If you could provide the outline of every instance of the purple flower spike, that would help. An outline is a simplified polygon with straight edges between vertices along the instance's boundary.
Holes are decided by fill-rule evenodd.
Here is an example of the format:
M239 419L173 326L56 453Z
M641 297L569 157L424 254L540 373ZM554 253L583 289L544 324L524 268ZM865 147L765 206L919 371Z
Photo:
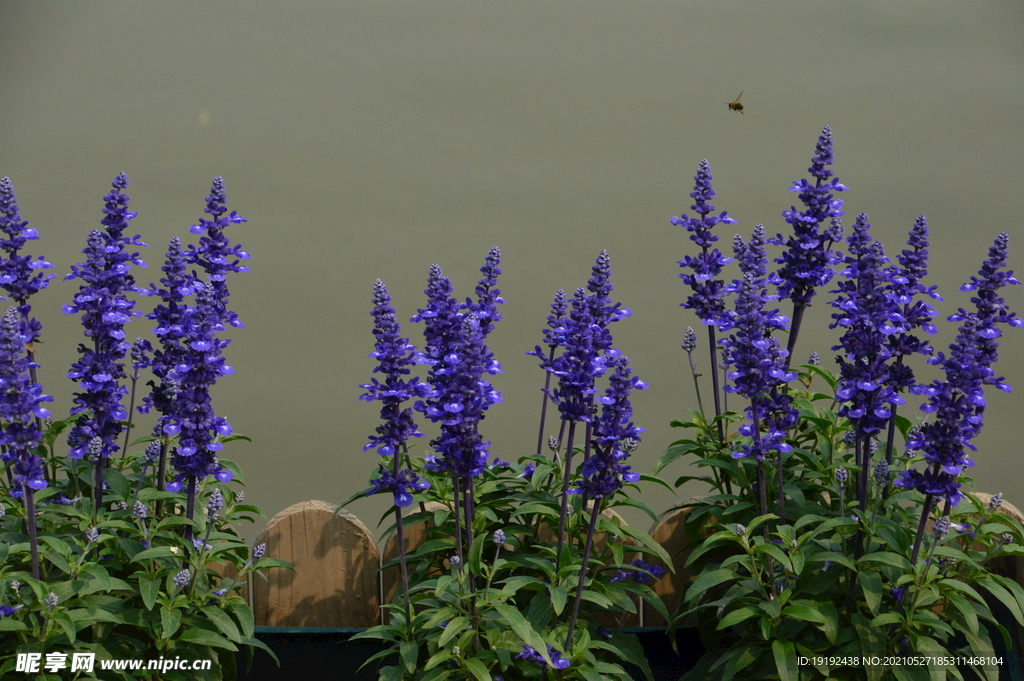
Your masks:
M632 561L630 564L634 568L629 568L617 570L617 574L611 578L610 582L625 581L631 581L643 584L647 584L659 578L664 575L665 569L655 564L646 562L641 557Z
M498 311L497 306L506 302L500 296L501 290L496 288L498 275L503 272L498 266L502 260L499 247L493 247L485 260L485 265L479 269L484 275L475 289L478 298L476 302L467 297L465 307L480 320L481 335L485 338L495 328L495 323L503 318Z
M723 211L717 216L710 215L716 208L708 202L716 195L711 182L713 178L708 161L702 159L696 177L694 190L690 195L696 202L690 207L698 214L692 218L685 214L671 219L672 224L684 227L691 233L689 238L703 250L698 257L686 256L679 263L681 267L692 269L692 273L684 273L679 275L687 285L691 287L693 293L682 306L694 310L702 323L709 325L715 323L724 311L724 284L717 278L725 265L731 262L731 258L726 257L716 248L711 248L719 237L711 232L712 228L720 222L729 224L737 222L728 216L728 211Z
M950 356L940 352L928 362L943 367L946 380L916 387L915 392L925 395L928 401L921 407L924 412L934 414L934 420L924 424L908 439L908 451L921 451L929 467L925 472L910 470L901 472L893 484L905 488L913 488L924 494L939 495L955 507L963 497L958 479L964 469L974 465L963 449L975 449L970 441L981 432L985 406L984 385L991 385L1008 392L1010 388L1001 377L995 375L992 366L997 359L999 324L1018 326L1022 323L1007 307L997 292L1004 285L1018 283L1009 270L1004 271L1008 247L1008 235L1002 232L995 241L978 275L963 288L978 292L972 300L975 304L975 312L959 311L949 319L962 322L956 339L949 346Z
M359 386L367 391L359 399L366 401L378 401L382 402L381 417L384 423L377 428L378 436L370 436L370 441L363 450L376 449L381 456L389 456L401 451L408 438L422 436L412 417L412 408L402 409L400 405L414 397L426 397L431 387L415 378L408 380L402 378L410 373L409 366L415 363L416 354L415 349L406 338L400 336L401 330L386 287L379 278L374 285L374 335L377 339L374 352L369 356L379 361L373 372L385 376L383 383L373 377L370 383Z
M4 387L0 395L0 445L4 446L0 459L6 463L13 462L13 473L14 487L19 490L24 486L37 490L47 487L43 460L34 453L42 438L35 418L47 417L50 413L41 406L41 402L52 401L52 397L41 394L42 386L32 382L28 372L31 364L25 352L26 340L17 307L10 307L0 320L0 386Z
M3 233L0 237L0 249L7 253L7 257L0 260L0 287L6 292L8 297L17 302L24 326L23 332L28 338L29 343L37 341L41 327L37 320L29 318L30 307L27 303L28 298L46 287L53 276L39 271L55 267L41 256L34 259L30 256L18 253L28 240L38 240L38 234L35 229L28 228L28 222L21 219L13 185L8 177L4 176L0 180L0 229Z
M418 491L430 488L431 484L427 480L422 480L409 469L401 469L395 477L384 465L379 465L379 477L371 481L371 489L367 492L366 496L385 491L393 492L395 506L402 508L408 507L413 501L413 494Z
M633 425L630 395L633 389L643 389L648 386L637 377L632 376L628 357L613 350L615 354L608 364L614 369L610 379L610 384L605 393L598 401L602 404L602 410L593 427L594 454L585 461L582 468L583 480L581 488L589 498L597 499L610 496L623 487L626 482L638 482L641 476L623 463L630 456L625 444L627 440L638 441L644 429Z
M495 289L499 252L493 248L482 270L486 275L477 291L484 294L476 304L460 305L452 295L452 284L435 263L430 269L427 288L428 306L413 317L412 321L424 321L426 342L416 361L430 367L428 378L432 390L413 407L432 421L441 424L441 434L431 445L444 459L431 459L428 465L432 470L451 472L460 477L476 477L486 469L490 444L482 439L478 432L479 423L490 406L501 401L501 395L483 375L501 373L501 367L485 343L485 327L495 320L496 311L486 299ZM488 316L481 320L474 311L489 310Z
M763 225L757 225L749 244L739 244L738 252L744 279L734 281L728 288L736 293L735 310L722 313L719 329L732 329L733 333L721 341L731 384L726 386L727 391L739 394L752 403L747 409L751 422L740 427L740 433L754 439L732 455L736 458L751 456L762 462L771 449L789 450L782 440L786 430L796 423L797 413L790 405L788 394L779 389L798 375L788 370L786 362L787 353L771 335L773 331L788 329L789 320L777 310L765 311L765 304L776 300L777 296L768 294L767 287L769 282ZM755 422L768 432L755 432L753 426Z
M839 262L840 255L830 249L832 244L840 240L841 227L836 219L843 214L841 200L835 198L835 193L846 190L828 167L834 162L832 134L829 126L825 126L819 138L809 172L815 179L813 184L807 179L795 180L790 191L797 192L805 210L791 209L782 213L794 231L787 240L780 233L770 243L786 246L786 251L775 262L782 265L778 272L781 279L778 288L780 298L790 298L796 307L808 306L815 294L814 288L828 284L834 273L830 266Z
M103 444L100 456L108 457L119 448L115 441L121 429L121 421L128 416L120 400L127 390L119 384L119 379L126 377L122 361L129 348L123 328L133 315L134 302L128 299L127 294L138 291L129 272L131 264L145 266L138 253L129 253L128 246L145 246L138 235L124 238L123 233L136 214L128 209L129 196L121 192L128 186L128 178L122 173L112 181L113 190L105 196L104 218L101 222L105 229L90 232L85 251L86 261L73 266L64 280L79 278L83 283L71 304L63 307L66 314L81 313L84 334L91 342L79 346L80 359L73 364L67 376L77 382L84 392L76 393L71 414L85 413L86 417L77 421L68 436L70 458L81 458L89 441L99 436Z
M160 341L160 348L154 350L151 365L153 374L160 382L154 382L151 394L143 399L143 403L139 408L140 413L147 413L153 407L162 414L161 421L166 422L173 414L173 402L179 391L179 385L170 378L171 371L183 362L187 349L181 343L188 330L190 308L186 301L197 291L197 280L188 272L181 240L176 236L171 239L162 270L165 275L160 281L160 286L153 284L145 291L146 295L159 297L161 301L147 317L155 322L154 333Z
M890 289L899 277L898 271L885 256L881 244L870 237L867 215L861 213L856 220L849 242L849 255L844 259L847 266L843 273L846 278L834 292L840 294L830 304L839 311L831 316L836 320L829 328L842 327L845 331L838 344L831 349L844 351L837 359L842 375L835 395L844 403L838 414L849 418L859 435L877 433L888 424L892 406L906 402L897 393L891 380L892 366L888 363L893 354L887 341L889 337L905 334L909 330L901 307L895 301Z
M227 274L231 272L245 273L249 271L248 267L240 264L240 260L248 260L251 256L237 244L233 246L224 233L224 229L231 224L243 223L248 221L234 211L227 213L226 200L223 178L217 175L214 179L204 212L212 216L212 220L202 219L189 230L194 234L206 234L201 237L199 246L190 246L186 258L187 263L203 267L213 288L214 307L222 323L240 328L244 327L234 312L227 309L229 293L226 283Z

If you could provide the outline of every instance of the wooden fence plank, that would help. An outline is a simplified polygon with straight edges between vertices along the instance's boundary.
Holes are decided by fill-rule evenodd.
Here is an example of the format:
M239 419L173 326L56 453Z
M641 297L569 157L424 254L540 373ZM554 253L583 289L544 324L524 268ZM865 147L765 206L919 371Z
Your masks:
M379 553L373 535L359 519L344 509L335 513L337 506L321 501L304 501L285 509L272 518L256 540L267 544L266 556L289 561L296 570L274 569L266 572L269 582L257 577L251 580L256 624L270 626L339 627L369 627L377 624L379 599L377 576Z

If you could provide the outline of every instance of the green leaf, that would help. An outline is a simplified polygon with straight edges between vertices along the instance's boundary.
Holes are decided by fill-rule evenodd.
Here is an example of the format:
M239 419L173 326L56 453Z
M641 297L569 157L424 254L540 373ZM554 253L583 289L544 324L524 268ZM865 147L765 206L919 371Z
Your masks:
M53 615L53 619L59 624L68 639L69 643L74 644L76 639L77 629L74 622L66 611L64 612L59 612Z
M560 616L566 604L567 598L567 587L560 585L549 587L549 591L553 608L556 616Z
M410 673L416 672L416 665L418 658L418 643L414 640L402 640L399 646L401 659L406 669Z
M237 651L237 647L233 643L217 633L197 627L185 629L179 637L179 640L207 646L226 649L232 651Z
M464 665L469 672L479 681L492 681L492 677L483 662L475 658L470 658L465 660L464 661Z
M483 534L473 538L473 542L469 552L468 561L467 565L471 572L477 575L481 574L481 568L482 552L485 545L489 543Z
M748 606L731 611L724 616L718 624L717 629L721 630L727 628L752 617L758 616L760 613L757 609Z
M159 592L161 579L144 574L139 577L140 596L142 596L143 602L147 610L152 610Z
M193 528L198 530L199 526L195 521L184 516L171 516L161 520L154 529L154 532L156 532L167 529L171 527L185 525L192 526Z
M8 617L0 618L0 631L23 631L27 630L26 625L21 621Z
M611 649L618 654L621 659L639 667L643 673L647 681L654 681L654 677L638 638L634 635L620 633L616 633L611 639L606 642ZM591 646L597 643L592 641Z
M202 608L203 614L228 638L237 643L241 643L241 636L236 625L229 615L223 610L215 606L207 606Z
M877 615L880 607L882 595L882 584L881 575L876 572L861 572L859 576L861 587L865 597L866 603L872 615Z
M166 639L171 637L177 630L181 620L181 610L176 610L161 609L160 613L161 619L162 638Z
M504 605L496 605L495 609L520 639L524 643L538 651L545 660L550 664L550 657L548 656L546 643L533 627L515 607Z
M702 573L690 586L686 593L687 602L695 603L707 590L724 582L740 578L737 574L731 570L725 569L720 569Z
M117 495L120 501L131 501L133 494L131 484L123 474L115 468L108 467L103 472L104 479L111 488Z
M451 658L452 654L450 649L444 648L446 649L441 649L431 656L424 668L424 672L434 668L439 664Z
M1024 626L1024 614L1016 598L1005 588L989 576L975 578L975 583L983 587L1002 602L1014 616L1018 623Z
M888 612L877 615L870 622L870 626L875 627L880 627L889 624L897 624L903 622L904 616L898 613L892 612Z
M885 632L872 627L862 615L856 613L851 619L855 627L861 642L861 655L884 657L886 650ZM881 681L884 667L880 665L868 665L864 668L867 674L868 681Z
M878 562L896 567L906 572L911 572L912 568L909 561L905 557L901 555L889 552L873 552L862 557L856 562L860 563L871 562Z
M793 603L786 607L783 612L784 616L819 624L824 623L826 619L825 615L817 609L800 603Z
M449 621L439 639L437 645L443 647L469 626L470 620L466 617L462 616L458 616Z
M777 639L772 642L772 648L778 673L781 681L799 681L799 675L794 644L790 641Z
M254 630L254 615L248 604L244 600L238 599L232 599L229 603L229 607L235 615L242 629L243 639L248 638L252 638Z
M162 546L145 549L139 552L132 558L132 562L138 562L158 558L182 558L182 553L179 548L176 553L170 549L173 547Z

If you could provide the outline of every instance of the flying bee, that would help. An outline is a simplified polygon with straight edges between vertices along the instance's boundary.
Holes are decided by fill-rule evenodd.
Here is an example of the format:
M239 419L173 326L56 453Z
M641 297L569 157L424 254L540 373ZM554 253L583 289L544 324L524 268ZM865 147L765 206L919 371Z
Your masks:
M744 107L740 100L744 91L740 91L742 92L737 96L735 100L727 103L727 106L729 110L737 111L743 115Z

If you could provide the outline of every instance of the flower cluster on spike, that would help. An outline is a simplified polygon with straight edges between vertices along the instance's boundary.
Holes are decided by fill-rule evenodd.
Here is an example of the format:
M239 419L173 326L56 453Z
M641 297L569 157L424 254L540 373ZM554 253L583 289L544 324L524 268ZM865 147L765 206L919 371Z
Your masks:
M79 345L80 358L72 366L67 376L83 388L85 392L75 393L72 414L85 414L72 428L68 436L69 456L74 459L82 458L90 441L99 436L102 445L98 456L108 457L119 448L115 441L127 414L120 401L126 390L118 381L126 376L122 361L129 348L123 328L133 314L134 301L128 299L127 294L138 290L130 273L130 265L145 266L138 253L130 253L127 247L146 246L138 236L126 237L122 234L136 214L128 209L129 196L122 191L128 186L128 179L122 172L112 181L112 189L105 197L103 230L91 230L84 253L87 260L72 267L65 280L78 278L83 281L72 303L63 307L65 314L80 313L85 335L91 343Z
M687 285L691 287L693 293L682 306L694 310L701 322L707 325L714 324L724 311L724 282L716 278L720 275L724 266L730 263L731 259L712 246L720 238L711 232L712 228L720 222L730 224L737 223L725 210L716 216L711 214L717 208L709 203L715 195L708 160L701 160L695 180L694 191L689 195L695 200L691 208L696 214L692 217L685 214L671 218L672 224L684 227L691 233L689 238L703 250L697 257L687 256L679 263L680 267L691 269L693 273L685 272L679 275Z
M140 413L147 413L154 407L160 414L161 426L173 417L174 400L179 392L178 383L170 378L172 372L183 360L187 350L181 342L185 337L190 319L190 306L187 301L197 291L196 279L188 273L180 238L176 236L171 239L162 270L165 276L160 279L160 285L152 284L144 294L160 298L161 302L155 305L153 311L145 316L156 323L153 332L159 340L159 348L152 350L151 371L159 382L150 382L152 389L150 395L145 397L139 408Z
M378 436L371 436L364 450L375 449L382 456L389 456L401 451L403 445L412 437L421 437L421 433L413 420L411 407L402 411L401 404L415 397L425 397L431 388L416 377L409 380L402 378L410 373L409 366L415 363L416 349L407 339L400 336L401 330L386 287L379 278L374 285L374 304L373 315L375 322L373 333L376 339L375 351L368 356L379 361L373 372L384 375L383 383L376 378L371 378L371 383L360 385L366 392L358 399L366 401L380 401L383 424L376 429Z
M218 176L213 179L210 195L206 198L207 206L204 210L212 219L201 218L199 223L190 227L191 234L203 234L198 247L190 244L186 258L188 264L201 266L205 271L209 282L212 287L213 306L220 318L220 323L242 328L243 326L236 313L228 309L229 292L226 282L227 274L231 272L243 273L249 271L248 267L240 264L240 260L248 260L251 256L241 248L240 244L233 245L224 233L224 229L231 224L243 223L247 221L235 211L227 212L227 202L223 178Z
M1009 310L998 290L1006 285L1020 283L1010 270L1004 270L1008 249L1008 235L1004 232L998 236L979 272L962 290L976 292L971 301L975 306L973 313L961 309L948 320L961 322L958 335L950 347L949 357L940 352L928 362L943 367L945 380L917 387L915 391L924 394L928 400L921 410L934 414L934 420L922 425L908 440L908 450L921 452L929 467L926 471L908 470L900 473L894 484L928 494L940 495L953 507L963 498L958 480L959 474L973 463L963 450L975 448L970 441L981 432L985 405L984 386L991 385L1009 393L1010 387L991 367L997 359L998 339L1002 333L998 325L1023 326L1024 322Z
M242 324L236 313L228 309L229 292L226 281L228 273L249 271L239 261L251 257L237 244L233 246L223 231L228 225L247 222L234 211L227 212L223 177L217 176L213 181L204 212L213 217L190 227L192 233L203 234L198 247L191 245L183 255L179 244L172 241L164 271L167 276L160 282L168 288L151 290L163 299L165 305L154 312L162 348L161 367L154 367L166 373L160 389L157 385L151 398L154 405L161 400L170 411L161 419L163 435L179 437L172 461L178 474L167 490L179 491L187 478L201 480L211 474L224 483L232 478L232 473L218 463L217 454L223 447L218 438L231 435L233 430L226 418L216 415L211 403L210 390L219 377L235 373L221 355L231 340L218 338L218 334L229 325L241 328ZM197 276L184 274L182 263L201 266L208 277L206 282L199 281ZM194 290L194 305L182 309L183 298Z
M913 354L932 355L934 351L930 343L917 337L912 331L919 328L932 335L938 332L933 320L937 313L925 299L943 300L936 292L937 286L925 286L920 282L927 274L927 263L929 243L929 233L924 215L917 218L909 234L907 246L898 258L899 268L888 289L888 294L897 306L905 332L889 338L890 351L897 361L890 369L890 384L898 391L914 387L915 381L913 371L902 363L901 358Z
M21 497L24 486L38 490L47 486L43 460L33 452L40 445L42 436L36 419L49 416L49 412L41 406L41 402L52 401L52 397L42 394L42 387L32 381L28 373L31 363L25 352L26 337L18 308L10 307L0 320L0 421L3 427L0 431L1 459L6 463L13 463L13 496Z
M780 233L769 242L787 248L775 262L783 265L778 271L780 278L778 286L780 298L791 298L795 306L806 307L815 295L815 288L827 284L835 273L830 266L840 261L839 254L831 250L831 245L841 241L842 227L838 219L842 214L842 200L835 198L835 193L846 190L828 167L834 163L832 134L830 126L825 126L819 138L809 172L815 178L813 184L807 179L795 180L790 191L797 192L805 209L790 208L782 214L786 222L792 226L792 234L785 240Z
M459 477L477 477L487 468L490 443L483 440L478 431L479 423L490 406L501 401L501 395L483 375L503 373L486 344L486 337L500 318L496 305L504 302L496 286L500 260L500 249L492 248L481 270L484 276L476 290L479 299L461 304L452 296L453 286L437 264L432 265L428 274L427 307L418 311L411 321L424 323L425 345L414 360L429 367L428 380L431 388L423 400L417 402L414 407L432 421L441 425L441 435L430 444L442 457L427 456L431 470L450 472Z
M612 348L613 340L609 325L632 315L629 309L611 301L610 294L614 288L610 282L612 272L610 258L607 250L602 250L592 268L592 275L586 288L576 289L569 314L565 316L565 294L561 290L552 305L552 314L548 318L549 330L545 330L545 339L553 350L558 345L564 348L562 354L549 362L543 357L542 367L558 378L558 386L549 394L560 410L562 421L591 422L595 380L606 373L610 359L620 357L620 353Z
M786 363L787 352L772 335L773 331L787 329L790 321L776 309L768 311L764 309L766 304L779 297L768 293L768 285L774 280L767 273L766 239L763 226L758 224L748 244L738 237L734 243L735 256L739 262L743 279L733 281L728 289L736 294L734 310L720 313L718 328L733 331L720 341L731 384L724 388L745 398L752 403L746 409L750 421L739 428L741 434L754 439L732 455L736 458L752 457L762 462L771 450L789 451L790 447L783 440L785 431L795 425L798 414L791 406L788 394L780 388L796 377L796 373L788 370Z
M233 373L220 354L230 341L216 337L223 328L215 288L210 283L196 282L195 304L189 311L188 322L183 340L184 354L180 362L170 371L169 378L176 382L179 391L173 404L172 417L164 421L163 430L165 435L178 437L172 461L177 473L175 481L167 485L168 491L179 491L188 477L201 480L212 474L221 482L231 481L233 473L219 465L216 454L223 446L216 437L232 435L232 428L226 419L215 415L210 396L210 389L220 376Z
M383 382L375 378L360 387L366 391L359 399L366 401L380 401L382 424L376 428L377 436L371 436L363 451L374 449L382 456L401 456L409 438L422 436L413 419L411 408L402 409L402 404L415 397L425 397L431 388L414 376L410 381L403 378L410 373L409 366L415 363L417 349L400 335L401 331L386 286L379 278L374 285L374 305L373 314L375 325L373 332L376 339L375 351L368 356L380 361L373 371L384 376ZM371 482L373 486L369 493L388 491L393 493L396 506L405 507L412 503L412 491L429 488L430 484L421 480L408 469L399 469L395 475L381 464L379 477Z
M583 480L579 491L585 492L588 498L597 499L610 496L623 487L626 482L639 482L640 475L623 462L630 456L624 442L630 440L639 441L640 435L645 429L635 426L632 420L632 406L629 398L633 389L646 389L646 383L631 374L629 358L616 349L609 349L607 366L612 369L608 388L598 400L602 405L602 411L593 424L593 438L594 452L582 465Z
M3 176L0 180L0 229L3 233L0 237L0 248L7 254L6 258L0 259L0 287L6 292L8 297L18 304L23 326L23 335L27 336L27 343L37 342L42 325L35 319L28 316L31 309L27 302L28 298L46 287L54 275L39 271L55 267L41 256L35 258L19 253L27 241L39 239L36 230L28 227L28 222L21 219L13 185L9 177Z
M844 331L839 344L831 349L843 351L837 358L841 376L836 391L836 397L844 403L838 414L849 418L857 433L863 435L875 435L887 425L891 416L891 405L904 404L904 400L896 391L890 379L892 353L887 338L905 334L908 330L902 309L892 291L899 273L886 256L881 243L871 238L867 215L861 213L857 217L848 242L849 253L845 259L846 269L841 273L846 277L833 292L839 294L829 303L839 311L831 316L836 320L829 328L843 327Z

